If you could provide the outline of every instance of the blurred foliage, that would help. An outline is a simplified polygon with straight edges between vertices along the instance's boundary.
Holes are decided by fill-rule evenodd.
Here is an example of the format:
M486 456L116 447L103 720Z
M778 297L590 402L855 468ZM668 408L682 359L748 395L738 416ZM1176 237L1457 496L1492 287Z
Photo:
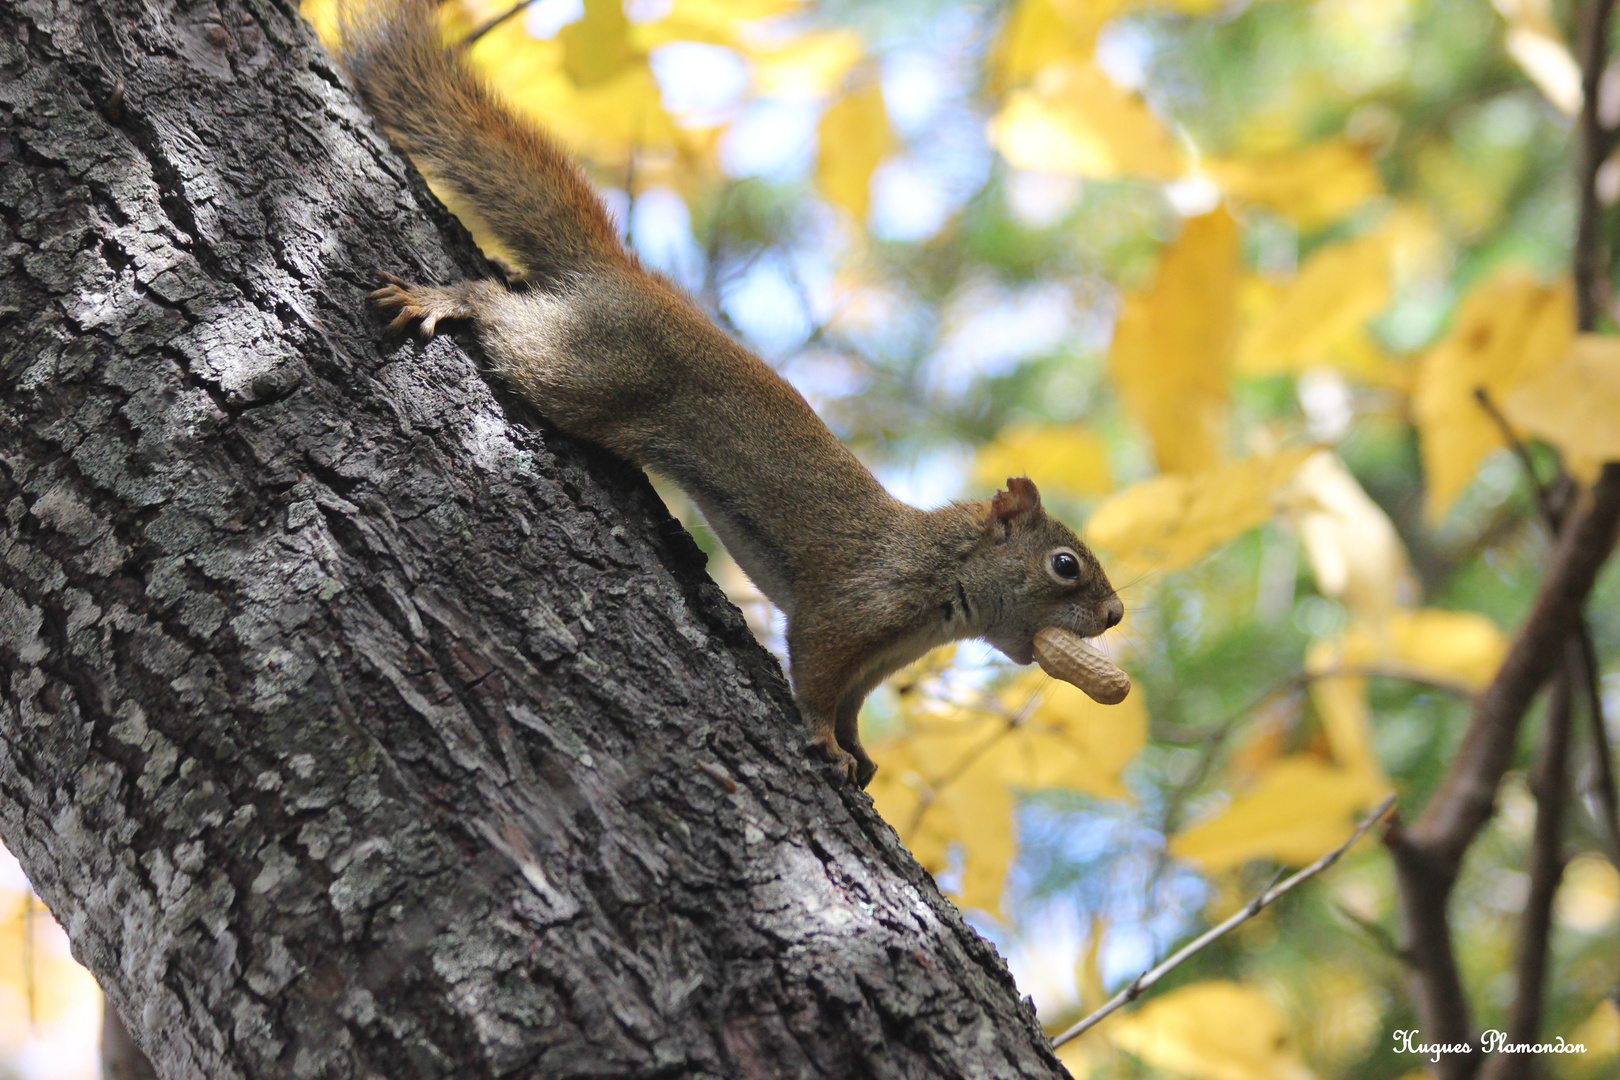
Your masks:
M94 978L72 958L66 934L32 891L14 858L0 848L0 1076L22 1080L90 1080L99 1075L97 1044L102 1012L102 997Z
M880 771L871 792L887 820L1003 950L1052 1031L1071 1022L1192 931L1237 909L1283 865L1299 865L1339 843L1357 816L1393 785L1411 817L1435 789L1467 718L1468 697L1488 682L1534 592L1548 549L1528 481L1475 388L1524 436L1544 480L1561 464L1583 479L1620 454L1620 350L1609 313L1596 334L1576 334L1569 277L1575 213L1571 116L1581 101L1566 0L1027 0L953 4L938 0L542 0L507 18L510 0L459 0L446 20L501 91L581 155L645 260L669 273L788 376L896 493L923 503L986 495L1004 476L1028 470L1053 506L1082 521L1130 609L1109 647L1137 682L1125 704L1107 708L968 645L932 656L875 694L863 719ZM1333 871L1182 967L1153 998L1063 1049L1076 1075L1394 1078L1420 1074L1423 1062L1395 1052L1391 1032L1416 1026L1398 959L1387 856L1369 839ZM1552 1064L1559 1077L1613 1075L1619 1053L1620 883L1580 806L1570 822L1571 867L1559 898L1545 1031L1589 1046ZM1525 750L1452 901L1458 951L1482 1026L1504 1027L1533 807L1522 780ZM1620 578L1609 572L1589 607L1606 673L1620 657ZM725 582L769 639L771 615L695 522ZM1598 179L1612 226L1620 159ZM1620 79L1609 79L1599 108L1620 116Z

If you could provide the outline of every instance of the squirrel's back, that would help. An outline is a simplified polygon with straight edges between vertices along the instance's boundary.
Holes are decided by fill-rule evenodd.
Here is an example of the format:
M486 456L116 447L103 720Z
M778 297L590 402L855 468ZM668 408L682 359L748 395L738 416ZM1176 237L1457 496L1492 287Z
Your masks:
M1013 478L994 500L925 512L896 501L820 420L798 392L753 353L731 340L670 282L641 269L620 243L604 209L575 165L537 128L511 113L441 34L435 0L381 0L381 7L345 14L340 55L373 112L462 219L502 244L533 281L522 290L491 280L420 286L392 276L372 296L400 328L414 321L430 336L442 319L471 319L493 367L560 428L668 475L693 498L739 563L787 614L795 693L820 745L863 786L876 768L860 747L856 720L861 702L880 679L933 645L970 636L983 637L1021 664L1033 659L1038 631L1086 637L1113 626L1123 610L1095 559L1072 532L1044 514L1033 482ZM1065 668L1087 674L1103 659Z
M339 57L369 108L462 219L514 248L509 252L529 278L552 281L605 260L622 262L627 256L606 210L573 161L540 129L514 114L460 52L444 40L435 0L340 0L341 22Z

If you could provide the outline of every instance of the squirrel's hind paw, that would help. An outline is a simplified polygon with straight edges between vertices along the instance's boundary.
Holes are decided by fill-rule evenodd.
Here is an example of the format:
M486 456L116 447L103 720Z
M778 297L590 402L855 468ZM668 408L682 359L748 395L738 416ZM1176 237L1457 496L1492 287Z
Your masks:
M806 752L814 755L818 754L830 759L849 782L858 787L864 787L861 775L862 767L856 757L841 747L830 733L824 737L819 735L813 738L805 746ZM865 779L870 779L869 773Z
M369 294L374 304L384 311L397 312L387 327L390 332L401 331L413 321L419 320L419 333L425 337L433 337L439 320L469 318L475 314L474 307L467 301L465 290L457 287L430 287L413 285L394 275L377 269L376 276L386 284Z

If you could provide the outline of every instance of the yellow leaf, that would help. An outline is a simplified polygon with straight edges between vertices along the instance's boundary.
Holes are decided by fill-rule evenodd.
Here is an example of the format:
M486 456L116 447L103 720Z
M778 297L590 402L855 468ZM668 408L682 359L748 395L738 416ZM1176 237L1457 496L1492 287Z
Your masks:
M817 188L828 201L848 211L858 223L864 224L869 203L871 177L878 164L892 150L893 140L880 85L874 82L865 88L852 91L828 108L818 125Z
M1102 706L1092 701L1083 691L1035 671L1018 678L1003 696L1016 710L1037 694L1035 707L1024 720L985 752L982 768L1005 783L1024 788L1071 788L1106 798L1125 798L1128 794L1118 776L1145 744L1148 718L1140 686L1118 706Z
M1077 427L1051 427L1015 426L1003 431L994 442L979 448L974 465L974 478L982 485L1002 485L1009 476L1028 475L1044 490L1049 486L1078 495L1098 495L1112 490L1106 447L1094 433Z
M961 903L999 915L1002 886L1014 849L1011 792L993 770L981 766L984 753L1008 730L1005 719L979 713L873 744L868 750L880 769L868 790L880 814L891 824L924 868L935 874L948 867L951 846L959 846L962 857Z
M1482 387L1499 407L1522 384L1569 354L1574 337L1572 288L1568 280L1543 287L1522 270L1508 267L1465 296L1449 333L1423 357L1414 392L1413 407L1421 438L1422 457L1428 486L1426 508L1432 520L1441 517L1473 476L1482 457L1504 443L1499 430L1474 395Z
M1310 692L1335 762L1347 772L1382 782L1383 774L1372 745L1370 712L1366 692L1367 678L1358 676L1327 676L1311 681Z
M1608 860L1589 853L1575 857L1567 867L1557 897L1557 911L1559 921L1580 932L1591 934L1601 932L1612 924L1620 913L1620 874Z
M1472 693L1483 689L1494 676L1509 646L1506 638L1493 622L1478 613L1429 608L1396 612L1380 622L1357 624L1334 643L1321 643L1311 653L1310 669L1323 672L1334 667L1387 669L1392 675L1408 671L1413 677L1453 684Z
M674 0L667 15L653 22L631 25L630 40L633 46L643 52L672 41L692 41L722 45L736 45L760 36L754 21L801 9L801 0Z
M923 868L931 873L939 873L947 864L949 837L940 831L922 828L923 820L934 799L933 791L917 767L911 733L867 743L867 750L879 768L867 790L878 813L896 832Z
M1087 537L1092 544L1111 553L1134 571L1178 569L1193 562L1212 548L1270 519L1284 505L1286 486L1294 473L1315 450L1308 448L1253 458L1196 474L1163 476L1139 483L1104 503L1088 522Z
M1394 365L1386 352L1363 328L1349 333L1334 343L1322 358L1325 365L1359 382L1372 386L1380 386L1398 390L1404 396L1408 389L1405 368Z
M957 650L955 642L933 648L916 661L893 674L889 680L890 685L903 692L908 692L921 683L938 677L953 665ZM934 704L931 700L924 698L921 703Z
M557 36L563 47L563 69L578 87L591 87L609 81L639 59L629 41L629 22L624 12L621 0L584 0L585 13L583 19L562 27Z
M1225 766L1227 782L1236 790L1250 785L1273 764L1289 753L1297 720L1297 705L1292 702L1273 700L1263 704L1245 726L1246 730L1232 738Z
M1493 5L1510 25L1524 27L1549 36L1559 36L1559 31L1552 15L1549 0L1493 0Z
M1557 447L1571 462L1620 462L1620 358L1620 337L1591 334L1578 334L1567 356L1527 379L1501 401L1502 410L1515 425Z
M1097 31L1122 6L1115 0L1019 0L998 35L988 61L992 92L1000 93L1028 82L1050 66L1085 62L1091 56Z
M1298 1035L1303 1053L1329 1076L1351 1076L1355 1074L1354 1063L1364 1060L1375 1041L1381 1038L1385 990L1367 980L1365 972L1349 965L1321 963L1310 965L1295 993L1291 994L1292 1016L1309 1016L1309 1023L1299 1026Z
M1354 824L1353 814L1366 808L1382 792L1368 775L1331 765L1311 755L1297 755L1276 761L1248 792L1236 797L1225 810L1173 837L1167 846L1171 854L1198 861L1206 871L1217 872L1262 857L1296 865L1310 862L1344 842Z
M1239 278L1237 225L1223 208L1186 221L1181 236L1163 252L1154 282L1146 292L1125 294L1109 353L1109 367L1127 410L1148 430L1162 472L1193 472L1210 467L1221 458L1228 378L1236 330L1237 288Z
M1088 1011L1094 1010L1104 1005L1110 996L1106 991L1100 964L1101 951L1107 928L1107 921L1104 915L1093 913L1090 918L1086 945L1075 963L1075 983L1078 991L1081 1008Z
M1390 269L1392 237L1383 230L1374 230L1355 239L1318 248L1305 260L1296 276L1282 288L1270 313L1250 326L1239 350L1239 367L1245 374L1258 375L1298 371L1329 359L1332 348L1385 308L1391 294Z
M304 19L311 24L323 46L330 51L336 51L338 44L338 0L303 0L300 4L300 12Z
M803 10L803 0L675 0L668 18L716 27L762 19Z
M880 769L868 790L880 814L893 826L923 867L936 875L949 866L953 846L962 855L961 903L997 914L1005 875L1014 851L1012 788L1068 787L1115 799L1126 795L1118 774L1146 741L1147 715L1138 692L1120 706L1099 707L1077 690L1032 671L1003 695L1020 721L1014 724L1002 713L946 708L914 712L904 734L875 742L868 749Z
M510 108L547 130L571 151L593 161L621 168L632 148L638 151L680 149L683 141L663 107L656 77L640 57L610 78L590 86L579 86L564 69L564 47L560 39L538 40L528 35L521 20L513 19L481 38L471 51L471 61L488 75Z
M769 48L762 47L750 50L753 90L761 96L796 99L819 98L837 89L845 75L862 56L864 49L861 39L849 30L829 30L802 34L781 45Z
M1203 165L1225 191L1238 200L1264 206L1296 222L1303 229L1311 230L1339 219L1383 192L1383 183L1366 150L1342 140L1329 140L1300 149L1279 154L1206 161Z
M11 1010L0 1010L0 1023L20 1019L26 1024L25 1002L31 1001L35 1018L44 1027L56 1028L67 1023L86 1001L95 1001L99 994L94 978L72 959L64 933L41 902L27 891L0 887L0 1004L16 1004L23 1016L3 1015ZM24 933L31 939L25 946Z
M1507 52L1553 105L1567 116L1573 117L1579 112L1583 97L1580 70L1545 0L1496 0L1496 6L1509 23L1504 43Z
M1583 97L1579 67L1566 44L1558 37L1545 34L1523 27L1513 27L1506 35L1506 50L1530 79L1559 111L1572 118L1579 112Z
M1390 238L1393 274L1397 289L1407 287L1420 281L1440 279L1449 271L1450 246L1432 212L1425 206L1412 201L1402 201L1393 206L1378 227L1379 231Z
M562 69L563 46L557 39L537 39L528 34L520 19L508 19L479 39L471 49L470 60L508 100L508 104L520 108L526 99L537 94L545 98L548 108L557 106L577 92ZM459 10L448 5L444 10L448 13Z
M1012 795L1004 785L981 773L969 773L947 787L941 794L937 805L935 826L946 828L961 846L963 855L962 883L956 898L962 906L980 909L1000 918L1006 874L1015 851Z
M1368 497L1336 454L1325 449L1311 456L1294 475L1290 490L1295 503L1297 525L1321 593L1342 600L1354 615L1366 620L1378 620L1394 610L1407 575L1407 556L1395 528L1383 510Z
M1092 64L1048 67L1034 88L1013 91L989 126L988 137L1010 164L1020 168L1098 178L1140 176L1156 179L1175 179L1185 171L1183 156L1166 130L1139 95L1119 87Z
M1390 621L1389 632L1395 656L1419 671L1452 677L1477 690L1482 690L1495 675L1508 649L1507 637L1487 618L1479 613L1428 608L1396 614Z
M1581 1043L1587 1047L1587 1053L1582 1061L1572 1063L1581 1066L1601 1066L1620 1056L1620 1009L1613 1000L1606 1000L1599 1003L1590 1015L1570 1033L1567 1041ZM1594 1077L1602 1075L1598 1068L1593 1068L1589 1071L1582 1069L1582 1075Z
M1203 1080L1308 1080L1312 1075L1300 1059L1283 1016L1262 993L1234 982L1214 980L1181 987L1149 1001L1135 1012L1115 1021L1112 1034L1115 1043L1156 1069Z

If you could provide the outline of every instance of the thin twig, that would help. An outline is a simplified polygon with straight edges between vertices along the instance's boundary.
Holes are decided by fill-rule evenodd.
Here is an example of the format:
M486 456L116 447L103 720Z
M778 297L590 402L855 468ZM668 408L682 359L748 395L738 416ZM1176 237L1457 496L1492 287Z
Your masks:
M1372 940L1380 950L1393 959L1404 962L1406 957L1393 936L1381 925L1352 911L1342 904L1336 902L1334 906L1340 915L1352 923Z
M1299 670L1278 681L1242 708L1217 723L1185 731L1186 738L1168 739L1160 726L1154 728L1154 738L1159 741L1198 742L1203 747L1199 760L1188 778L1174 787L1167 798L1159 827L1160 836L1168 837L1179 828L1181 814L1189 797L1207 775L1225 742L1240 723L1278 699L1300 692L1317 680L1332 678L1383 677L1400 679L1425 685L1470 699L1474 696L1474 688L1459 680L1450 679L1403 665L1375 663L1339 666L1318 670ZM1150 906L1169 862L1168 850L1160 848L1143 893Z
M1561 515L1554 506L1549 490L1541 482L1528 448L1513 429L1506 417L1500 410L1484 386L1477 386L1473 393L1477 402L1498 428L1505 442L1519 460L1527 480L1531 486L1540 513L1549 527L1556 532L1561 522Z
M1222 740L1228 735L1227 728L1269 704L1273 699L1299 690L1318 680L1333 678L1385 678L1403 680L1452 694L1464 699L1472 699L1477 692L1475 687L1460 679L1450 678L1397 662L1342 665L1312 671L1300 670L1280 679L1241 708L1220 721L1196 726L1159 722L1152 724L1151 735L1155 741L1206 745L1211 740Z
M488 20L472 31L454 46L459 53L469 49L480 39L513 17L532 5L537 0L521 0L517 4L503 13Z
M1396 795L1392 793L1384 798L1373 811L1364 818L1345 842L1310 865L1278 884L1274 882L1235 914L1199 936L1157 966L1139 976L1106 1004L1052 1040L1054 1049L1074 1039L1123 1006L1135 1000L1177 966L1238 926L1252 918L1274 901L1300 884L1330 867L1394 806Z
M1620 800L1617 795L1595 647L1589 627L1584 627L1581 642L1583 675L1582 686L1587 705L1588 733L1591 740L1593 801L1598 805L1593 815L1598 819L1598 831L1612 863L1620 870Z
M1022 706L1013 710L980 706L981 711L999 714L1005 723L964 753L959 761L936 778L928 781L910 820L904 829L899 831L902 841L909 844L924 815L936 800L939 791L962 776L986 752L1003 738L1021 726L1033 712L1039 691L1031 693Z
M634 229L634 219L636 196L638 144L632 141L627 150L627 155L624 187L626 198L624 247L633 252L635 236Z

